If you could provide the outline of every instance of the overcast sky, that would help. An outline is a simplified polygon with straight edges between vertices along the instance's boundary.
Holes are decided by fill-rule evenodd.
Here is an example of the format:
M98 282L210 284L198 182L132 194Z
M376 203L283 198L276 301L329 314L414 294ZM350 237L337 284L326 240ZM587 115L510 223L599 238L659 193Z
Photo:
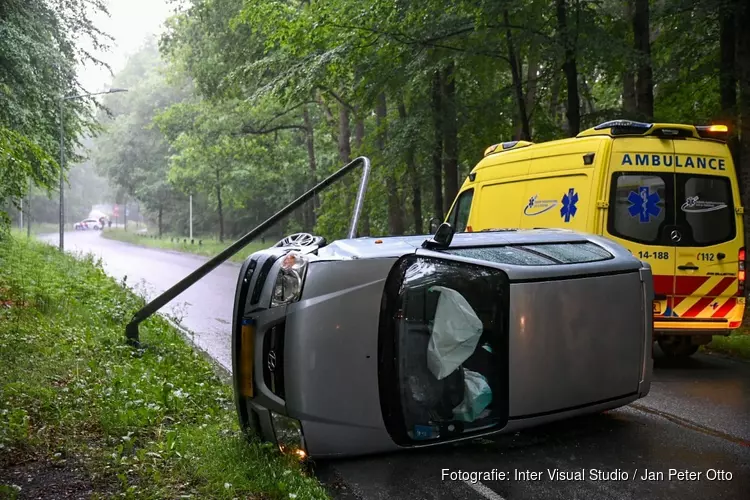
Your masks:
M110 13L109 17L103 14L91 17L98 28L114 38L109 52L98 52L97 57L110 65L114 74L123 68L129 55L135 52L149 35L162 33L163 23L173 12L175 6L171 0L104 0ZM109 89L112 76L106 69L88 65L79 67L78 73L80 81L86 91L93 92ZM85 45L87 49L91 50L89 45Z

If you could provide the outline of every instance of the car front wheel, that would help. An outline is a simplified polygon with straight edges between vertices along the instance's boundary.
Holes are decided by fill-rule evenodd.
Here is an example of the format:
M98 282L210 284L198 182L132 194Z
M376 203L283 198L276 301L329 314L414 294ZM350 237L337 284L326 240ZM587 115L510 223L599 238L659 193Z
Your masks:
M658 339L659 346L666 356L670 358L686 358L691 356L697 352L699 348L699 344L693 344L690 336L679 336L681 337L663 338Z

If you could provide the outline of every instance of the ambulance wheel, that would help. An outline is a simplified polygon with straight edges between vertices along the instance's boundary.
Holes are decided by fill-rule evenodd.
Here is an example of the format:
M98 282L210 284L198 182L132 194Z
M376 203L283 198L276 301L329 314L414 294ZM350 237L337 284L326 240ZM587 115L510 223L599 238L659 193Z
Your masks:
M668 358L686 358L691 356L697 352L700 346L692 343L690 336L679 336L681 337L663 338L658 339L659 347Z

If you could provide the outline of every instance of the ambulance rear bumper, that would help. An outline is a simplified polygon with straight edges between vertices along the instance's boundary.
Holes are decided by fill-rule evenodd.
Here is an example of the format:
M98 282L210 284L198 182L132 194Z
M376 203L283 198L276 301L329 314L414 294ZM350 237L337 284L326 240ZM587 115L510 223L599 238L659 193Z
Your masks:
M654 336L675 335L683 336L700 335L728 335L735 329L741 327L741 321L730 321L726 319L705 318L707 319L695 318L686 319L678 318L665 318L661 317L658 319L654 318Z

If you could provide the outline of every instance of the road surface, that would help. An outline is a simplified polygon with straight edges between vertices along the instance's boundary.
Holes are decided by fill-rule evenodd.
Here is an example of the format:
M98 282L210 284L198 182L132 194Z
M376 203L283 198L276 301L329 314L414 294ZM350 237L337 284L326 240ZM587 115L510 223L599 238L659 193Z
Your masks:
M750 490L750 364L715 355L699 354L684 362L670 362L656 354L654 379L649 396L627 407L596 416L577 419L471 443L433 449L316 464L316 473L331 488L332 494L341 499L487 499L491 500L542 499L746 499ZM66 250L90 252L102 259L106 272L119 279L126 275L129 284L146 283L149 296L162 292L205 262L205 258L173 252L149 249L101 238L99 232L66 233ZM195 342L231 371L229 347L232 303L239 265L230 263L221 266L172 302L182 304L186 315L182 324L196 334ZM584 479L554 480L548 476L556 470L570 476L583 470ZM476 481L466 474L480 472L489 475ZM56 234L41 237L56 245Z

